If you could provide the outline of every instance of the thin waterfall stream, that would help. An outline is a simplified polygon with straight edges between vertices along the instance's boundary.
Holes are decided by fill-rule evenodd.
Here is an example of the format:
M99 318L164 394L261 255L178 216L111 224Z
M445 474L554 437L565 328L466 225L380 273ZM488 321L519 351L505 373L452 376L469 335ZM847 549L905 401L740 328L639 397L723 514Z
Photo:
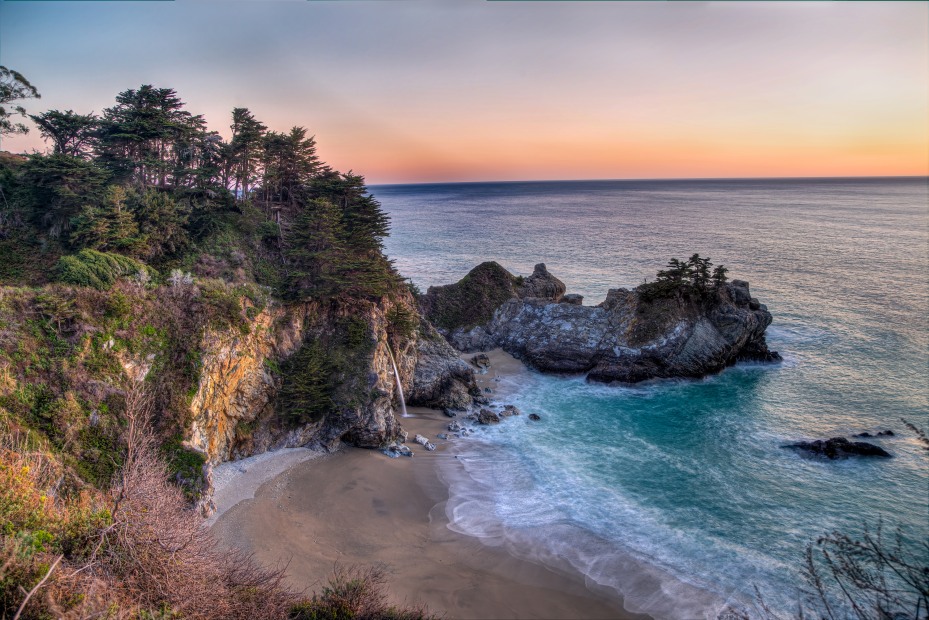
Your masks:
M399 397L403 417L408 417L403 390L395 358L389 344L387 344L388 353L391 360Z

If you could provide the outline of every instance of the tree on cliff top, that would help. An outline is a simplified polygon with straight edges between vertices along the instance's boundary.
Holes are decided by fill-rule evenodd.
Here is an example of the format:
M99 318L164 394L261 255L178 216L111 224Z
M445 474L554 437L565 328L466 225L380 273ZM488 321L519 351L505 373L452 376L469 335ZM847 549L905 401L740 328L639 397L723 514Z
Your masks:
M95 140L99 120L94 114L84 115L78 114L71 110L64 111L50 110L41 114L29 116L38 127L44 139L53 141L53 153L81 157L87 156Z
M28 127L20 123L14 123L12 119L14 114L25 117L26 113L25 109L18 105L7 108L7 104L20 100L41 97L37 89L21 74L4 66L0 65L0 137L9 134L23 134L28 133Z

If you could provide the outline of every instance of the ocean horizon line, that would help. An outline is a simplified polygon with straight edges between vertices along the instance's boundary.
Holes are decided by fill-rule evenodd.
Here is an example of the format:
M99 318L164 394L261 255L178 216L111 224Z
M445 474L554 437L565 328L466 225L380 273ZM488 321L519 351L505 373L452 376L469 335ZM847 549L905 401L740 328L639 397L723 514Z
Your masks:
M396 187L429 186L508 184L538 184L612 182L627 182L631 183L654 182L725 182L792 181L840 181L885 180L929 180L929 175L864 175L860 176L782 176L760 177L686 177L600 178L578 179L522 179L500 180L460 181L435 181L413 182L379 183L368 183L368 187Z

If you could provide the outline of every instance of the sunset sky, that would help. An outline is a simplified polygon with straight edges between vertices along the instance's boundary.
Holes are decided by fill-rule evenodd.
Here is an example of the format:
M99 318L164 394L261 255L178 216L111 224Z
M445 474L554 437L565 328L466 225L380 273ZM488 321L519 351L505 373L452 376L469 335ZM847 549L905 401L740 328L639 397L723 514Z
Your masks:
M101 113L120 91L146 84L174 88L192 113L204 115L210 127L228 137L231 108L244 105L273 130L302 124L317 138L320 156L336 168L363 174L370 183L544 179L898 175L929 175L929 3L790 3L614 2L352 1L0 2L0 63L21 72L40 90L43 99L22 102L32 114L52 108ZM28 136L3 139L2 149L17 152L46 148L35 128Z

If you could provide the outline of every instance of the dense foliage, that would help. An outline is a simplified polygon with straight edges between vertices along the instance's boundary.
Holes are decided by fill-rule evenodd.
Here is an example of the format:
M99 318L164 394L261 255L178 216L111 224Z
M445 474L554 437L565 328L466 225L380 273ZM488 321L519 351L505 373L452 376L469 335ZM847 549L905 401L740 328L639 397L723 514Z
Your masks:
M0 158L0 258L10 257L10 265L0 273L3 283L38 284L63 272L46 268L60 258L88 250L119 254L146 263L163 272L177 267L206 277L229 276L238 269L238 279L272 286L282 298L299 299L340 296L380 297L397 284L397 276L382 251L390 222L357 174L336 172L319 160L314 139L303 126L284 132L271 131L246 108L232 109L229 142L207 128L203 117L192 114L174 90L145 85L119 93L113 106L96 115L54 109L30 116L52 149L50 153ZM10 97L29 96L31 86L18 74L6 72ZM25 246L33 256L17 257Z
M6 105L40 94L22 75L0 66L0 134L29 131L23 121L31 119L49 146L48 153L0 154L0 614L7 618L171 618L342 617L424 617L422 611L386 607L378 579L368 574L348 583L367 593L365 606L356 610L339 577L321 597L306 599L283 586L280 571L265 571L246 558L218 550L189 507L205 484L204 457L182 443L200 378L203 335L212 329L250 335L255 317L275 297L326 310L307 328L305 344L287 361L268 360L270 374L280 387L282 424L315 422L367 397L365 366L375 341L361 312L407 291L382 251L390 222L359 176L334 170L319 160L314 139L303 126L276 133L245 108L232 109L229 141L209 129L201 116L191 113L174 90L146 85L122 92L99 116L60 109L28 115L23 107ZM412 320L398 310L391 323L393 337L408 337Z

